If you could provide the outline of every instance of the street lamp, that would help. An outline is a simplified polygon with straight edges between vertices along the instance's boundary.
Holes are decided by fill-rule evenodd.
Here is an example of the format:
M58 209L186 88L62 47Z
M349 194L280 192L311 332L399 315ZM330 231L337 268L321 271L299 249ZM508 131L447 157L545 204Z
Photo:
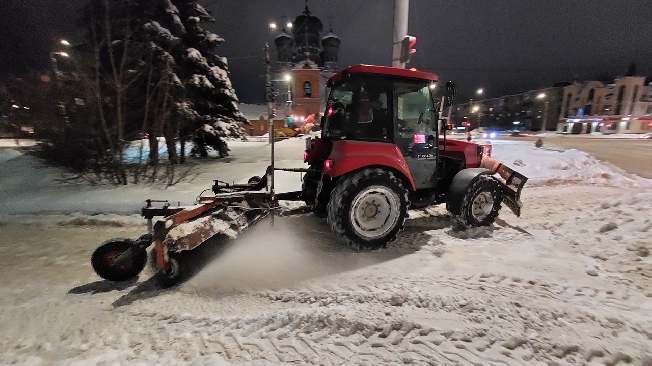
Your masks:
M291 74L287 73L283 76L284 81L288 83L287 97L287 101L290 102L292 100L291 97L291 84L292 78Z
M269 25L268 24L270 30L276 30L277 28L277 24L274 22L270 22Z
M54 74L55 80L55 84L58 84L59 80L59 73L57 60L56 56L59 56L67 58L69 57L69 54L65 52L56 52L52 51L54 52L50 52L50 56L52 63Z
M477 106L474 106L472 111L473 113L477 113L477 125L478 131L480 131L481 121L481 108L479 105L475 105Z
M470 112L474 113L479 111L479 106L477 105L473 107L472 107L473 101L472 97L469 102L469 108ZM481 98L482 95L484 91L481 87L476 90L476 94ZM478 113L478 130L480 126L480 114Z
M69 41L68 41L64 39L63 38L60 42L60 44L64 45L65 46L70 46L70 45Z
M543 117L541 124L541 132L545 132L546 125L547 121L547 116L549 105L549 101L546 94L542 92L543 93L541 93L537 95L537 99L541 100L545 100L544 114Z

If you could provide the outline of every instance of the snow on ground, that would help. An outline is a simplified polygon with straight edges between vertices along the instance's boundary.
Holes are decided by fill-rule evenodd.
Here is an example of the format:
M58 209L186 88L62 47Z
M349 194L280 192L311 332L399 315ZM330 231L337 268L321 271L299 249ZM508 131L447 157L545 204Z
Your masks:
M492 155L530 178L523 192L523 214L519 219L505 209L494 226L455 233L443 206L411 211L405 232L385 249L355 253L336 240L325 221L306 214L263 221L235 241L206 243L221 253L194 278L175 289L162 290L153 283L149 268L135 281L111 284L94 275L88 259L98 243L111 237L136 237L145 231L144 221L136 215L145 198L166 198L188 204L216 178L239 182L263 173L268 162L268 146L263 142L229 142L233 155L226 159L210 159L198 165L191 180L166 189L154 186L92 186L79 182L61 181L61 171L43 165L15 149L0 149L0 325L0 364L57 365L150 364L168 365L277 364L542 364L640 364L650 361L652 342L652 204L651 181L614 171L581 151L537 149L527 142L495 141ZM290 139L277 143L277 166L300 167L304 139ZM300 189L300 174L280 172L276 184L278 191Z

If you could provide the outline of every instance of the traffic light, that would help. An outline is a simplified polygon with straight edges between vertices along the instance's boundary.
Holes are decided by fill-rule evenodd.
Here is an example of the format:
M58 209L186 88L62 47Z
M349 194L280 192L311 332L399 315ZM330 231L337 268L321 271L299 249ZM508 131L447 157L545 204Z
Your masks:
M413 48L415 45L417 40L416 37L410 36L406 36L401 43L401 47L400 62L404 63L408 63L413 54L417 51Z

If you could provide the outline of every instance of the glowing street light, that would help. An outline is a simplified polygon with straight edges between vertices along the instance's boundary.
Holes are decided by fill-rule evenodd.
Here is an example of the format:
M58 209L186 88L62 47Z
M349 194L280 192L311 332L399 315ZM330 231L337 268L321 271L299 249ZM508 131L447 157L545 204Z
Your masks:
M294 26L293 25L291 22L287 22L286 25L287 28L290 29Z
M541 123L541 132L545 132L546 125L547 119L547 115L549 106L549 102L547 99L547 95L543 92L538 94L536 98L540 100L545 100L544 114Z
M65 46L70 46L70 45L69 41L68 41L64 39L63 38L60 42L60 44L64 45Z
M274 22L270 22L269 25L269 29L272 30L276 30L277 28L277 24Z
M479 111L479 105L478 107L477 105L473 107L472 112L474 113Z
M484 89L480 88L478 90L477 88L476 94L480 96L483 94L483 90Z

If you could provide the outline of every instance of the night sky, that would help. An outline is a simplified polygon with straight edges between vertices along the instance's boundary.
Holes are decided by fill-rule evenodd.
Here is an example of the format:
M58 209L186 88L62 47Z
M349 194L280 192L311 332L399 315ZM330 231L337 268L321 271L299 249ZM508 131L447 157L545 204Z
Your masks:
M486 97L515 93L530 89L551 86L554 82L594 79L598 77L622 75L631 62L635 62L638 75L652 76L652 24L649 2L638 0L603 0L581 1L557 0L498 0L488 1L466 0L445 1L427 0L410 0L409 34L417 37L417 52L409 66L439 74L442 80L453 80L458 86L458 94L461 99L469 98L478 87L484 88ZM267 27L270 21L281 23L283 14L291 21L304 10L304 0L205 0L199 2L214 14L217 22L207 27L225 39L216 53L229 59L232 82L241 101L250 103L263 101L264 85L262 50L266 40L270 43L272 54L274 34ZM0 15L0 74L18 74L31 70L46 70L49 66L48 51L60 36L73 40L79 37L75 22L83 0L3 0ZM330 27L329 15L332 15L332 30L342 41L339 54L339 68L358 63L390 65L394 0L309 0L310 11L322 20L326 32Z

